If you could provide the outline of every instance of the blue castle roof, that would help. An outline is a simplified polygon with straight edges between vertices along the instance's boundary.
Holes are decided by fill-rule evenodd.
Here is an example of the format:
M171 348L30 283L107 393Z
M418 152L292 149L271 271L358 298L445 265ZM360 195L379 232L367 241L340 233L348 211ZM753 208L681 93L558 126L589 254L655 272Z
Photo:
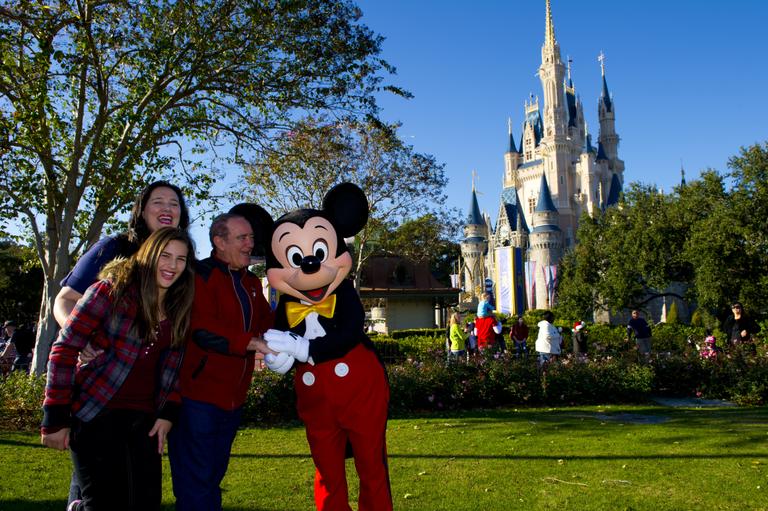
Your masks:
M604 73L602 79L603 84L602 85L602 89L601 100L605 106L607 111L612 111L612 103L608 89L607 82Z
M518 168L523 169L536 166L541 164L544 161L541 159L536 159L538 160L533 160L522 164L522 165Z
M614 172L611 182L608 197L606 201L606 206L610 207L611 206L618 204L621 195L622 187L618 175Z
M535 212L558 212L553 202L545 174L542 174L541 183L538 200L536 205Z
M476 193L473 186L471 200L469 215L467 219L467 225L484 225L485 223L482 214L481 214L477 198Z
M568 127L577 127L577 109L575 92L573 88L572 81L569 80L570 84L566 89L565 94L567 107L568 119Z
M608 160L607 156L604 149L602 142L598 141L598 147L596 161L604 160Z
M528 233L530 230L526 223L524 214L522 210L516 188L512 187L507 187L502 190L501 201L510 226L510 229L519 232Z
M587 134L585 138L585 142L584 151L586 153L594 153L595 151L591 143L591 134Z
M560 230L559 226L555 225L551 225L547 224L549 225L542 225L538 226L533 229L532 233L553 232L559 232Z
M509 145L508 152L513 153L517 153L519 152L516 146L516 145L513 134L510 128L509 137ZM521 150L522 148L522 143L521 145Z
M530 123L533 127L535 139L535 145L538 146L540 142L543 137L543 123L539 109L528 112L526 116L525 124L529 124Z

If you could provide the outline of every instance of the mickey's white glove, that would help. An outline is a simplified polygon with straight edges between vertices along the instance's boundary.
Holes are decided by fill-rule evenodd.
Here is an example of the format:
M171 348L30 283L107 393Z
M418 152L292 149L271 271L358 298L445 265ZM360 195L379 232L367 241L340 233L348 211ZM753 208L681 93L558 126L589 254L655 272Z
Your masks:
M265 361L268 368L274 372L281 374L287 373L293 365L295 358L286 352L282 352L275 355L270 353L265 356Z
M292 356L297 360L301 362L307 362L309 355L309 341L298 335L288 331L283 331L270 329L263 336L267 343L269 348L274 351L287 353Z

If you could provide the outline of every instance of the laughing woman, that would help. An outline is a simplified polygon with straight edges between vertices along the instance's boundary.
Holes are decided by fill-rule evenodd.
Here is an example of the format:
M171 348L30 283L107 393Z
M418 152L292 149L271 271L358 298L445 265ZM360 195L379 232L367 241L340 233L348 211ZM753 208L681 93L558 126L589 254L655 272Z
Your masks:
M90 286L69 317L51 351L43 409L42 443L50 447L71 450L74 466L82 486L82 502L73 501L70 510L158 510L161 502L161 458L164 442L178 409L177 375L188 330L194 283L192 268L194 250L188 234L180 229L165 226L153 232L133 257L108 264L101 273L101 280ZM104 352L85 365L77 365L79 352L89 343Z

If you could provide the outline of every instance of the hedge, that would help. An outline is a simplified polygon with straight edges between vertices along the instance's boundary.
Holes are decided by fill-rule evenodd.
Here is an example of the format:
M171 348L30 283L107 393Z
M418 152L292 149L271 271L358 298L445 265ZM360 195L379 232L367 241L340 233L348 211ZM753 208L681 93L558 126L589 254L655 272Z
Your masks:
M418 412L529 405L571 405L622 402L645 402L651 395L692 396L728 400L745 405L763 405L768 403L768 358L763 347L756 355L739 351L723 354L714 360L703 360L693 352L655 354L649 362L637 361L637 357L605 355L583 360L565 356L542 372L538 369L535 356L518 359L509 353L486 353L469 361L446 363L439 348L429 347L422 358L409 357L387 367L391 392L390 408L393 417L406 416ZM249 424L271 424L297 420L292 377L278 375L267 370L255 372L244 410L244 421ZM40 425L44 378L13 373L0 379L0 428L34 430ZM428 344L425 338L410 338L411 346L404 342L404 351Z

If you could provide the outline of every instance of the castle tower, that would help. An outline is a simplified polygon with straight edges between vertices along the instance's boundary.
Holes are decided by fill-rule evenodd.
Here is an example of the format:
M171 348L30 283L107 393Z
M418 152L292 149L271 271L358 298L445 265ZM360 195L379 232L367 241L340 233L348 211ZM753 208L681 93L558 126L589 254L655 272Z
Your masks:
M541 50L542 62L539 70L539 74L544 94L544 114L545 140L564 140L566 135L566 115L563 85L565 68L561 60L560 49L555 37L554 28L549 0L546 0L546 15L545 40Z
M483 284L473 257L484 251L485 276L492 279L499 295L528 298L528 307L548 308L553 304L552 292L557 275L557 266L565 249L575 246L580 215L585 212L592 214L618 202L622 192L624 163L618 156L619 137L615 128L615 104L608 90L603 54L599 59L601 67L602 90L598 105L599 132L595 139L591 138L585 119L583 103L575 89L570 56L565 66L556 37L550 0L545 0L545 31L538 74L543 90L543 102L532 93L524 102L524 119L518 145L514 141L512 122L508 120L507 149L504 153L504 172L502 180L501 205L493 231L490 219L483 220L478 211L470 215L461 251L467 254L465 289L472 294ZM524 280L524 290L516 287ZM521 265L523 277L518 276Z
M546 0L545 40L541 51L542 61L538 72L544 94L544 106L543 113L544 135L541 142L542 148L541 154L544 161L543 170L548 179L551 190L556 200L556 206L561 214L560 220L569 234L568 238L571 242L575 231L576 215L572 208L571 198L575 190L572 175L573 149L568 137L568 110L565 86L565 67L561 59L560 48L555 36L550 0Z
M532 229L529 236L530 249L529 254L529 260L535 261L534 273L533 277L535 281L535 299L532 304L536 308L549 308L553 307L554 295L553 291L556 283L557 273L556 266L562 255L562 234L559 224L559 213L553 202L545 174L541 175L540 189L536 207L532 217Z
M615 130L615 118L614 103L612 98L609 93L605 73L605 55L601 52L598 58L601 66L602 82L602 91L598 106L598 113L600 126L599 143L604 147L605 155L609 160L617 160L619 138Z
M487 253L488 245L487 234L488 230L484 219L480 211L475 188L473 183L469 214L464 230L464 239L460 242L463 261L463 284L464 290L475 301L482 293L484 289L485 271L485 257Z
M508 119L508 130L509 144L508 151L504 154L505 170L503 181L503 187L517 187L517 169L520 163L522 148L518 151L514 138L512 128L512 123L511 119Z

